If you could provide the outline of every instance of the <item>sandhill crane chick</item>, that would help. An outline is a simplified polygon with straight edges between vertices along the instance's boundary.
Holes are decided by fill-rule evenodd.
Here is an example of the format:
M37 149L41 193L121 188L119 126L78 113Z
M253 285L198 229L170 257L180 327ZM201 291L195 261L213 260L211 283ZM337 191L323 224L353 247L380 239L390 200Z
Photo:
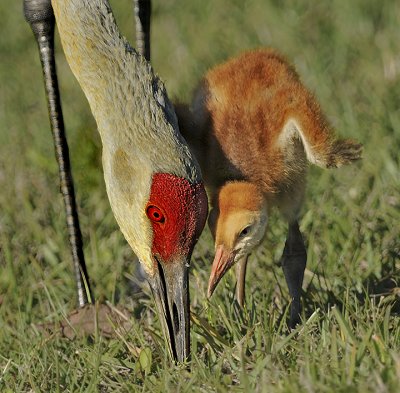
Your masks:
M277 206L290 225L281 262L292 300L289 326L293 326L299 321L300 309L300 295L306 261L306 252L298 224L298 218L304 195L308 162L327 168L349 164L361 157L362 146L355 141L337 139L314 97L303 85L293 67L275 50L261 49L242 54L210 70L206 75L195 93L191 106L177 105L180 128L200 163L205 181L211 194L212 208L209 218L209 225L215 237L215 255L207 294L211 296L217 284L230 267L237 264L237 297L240 304L244 303L244 286L247 260L250 253L263 239L271 207Z

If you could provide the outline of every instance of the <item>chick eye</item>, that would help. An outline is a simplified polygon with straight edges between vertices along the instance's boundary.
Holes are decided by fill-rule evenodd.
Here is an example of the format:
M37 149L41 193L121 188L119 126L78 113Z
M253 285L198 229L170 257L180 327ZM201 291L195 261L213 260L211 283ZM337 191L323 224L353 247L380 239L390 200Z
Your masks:
M243 237L249 234L250 230L251 230L251 226L250 225L246 227L240 232L239 237Z
M151 205L147 207L146 212L146 213L148 217L151 221L156 222L162 223L165 221L165 217L163 213L157 206Z

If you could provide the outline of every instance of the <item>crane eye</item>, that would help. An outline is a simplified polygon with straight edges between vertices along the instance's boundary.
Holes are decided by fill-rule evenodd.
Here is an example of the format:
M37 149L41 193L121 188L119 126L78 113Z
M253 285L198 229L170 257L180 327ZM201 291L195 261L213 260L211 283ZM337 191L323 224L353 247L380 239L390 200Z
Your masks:
M246 227L240 232L239 237L243 237L249 234L250 230L251 230L251 226L250 225Z
M148 217L151 221L156 222L162 223L165 221L165 217L163 213L157 206L151 205L147 207L146 212L146 213Z

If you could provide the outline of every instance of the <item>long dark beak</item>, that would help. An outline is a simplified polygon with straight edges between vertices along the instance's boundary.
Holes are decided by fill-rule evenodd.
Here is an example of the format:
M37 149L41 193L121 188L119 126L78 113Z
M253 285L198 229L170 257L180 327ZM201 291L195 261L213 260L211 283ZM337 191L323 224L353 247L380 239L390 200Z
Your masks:
M211 297L215 289L219 282L225 274L235 262L235 252L226 249L223 245L219 245L216 250L216 252L213 263L208 285L208 291L207 296Z
M154 276L148 279L156 302L165 337L169 347L170 353L174 360L179 362L183 362L189 359L190 353L190 320L188 270L189 263L185 260L179 260L166 263L155 257L157 265L158 271Z

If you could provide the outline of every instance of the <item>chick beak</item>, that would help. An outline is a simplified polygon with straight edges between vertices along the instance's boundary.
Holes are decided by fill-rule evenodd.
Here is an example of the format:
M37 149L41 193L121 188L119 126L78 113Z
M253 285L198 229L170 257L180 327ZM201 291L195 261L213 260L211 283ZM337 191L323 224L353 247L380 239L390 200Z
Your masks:
M165 338L168 344L170 354L175 361L183 362L189 359L190 353L190 321L188 273L189 260L180 260L170 261L167 263L154 256L157 267L157 271L153 277L149 277L148 280L156 303Z
M211 297L217 285L222 278L232 265L234 264L235 260L236 252L226 249L223 245L219 245L216 250L216 252L212 266L211 274L209 279L207 296Z
M244 306L245 294L245 284L246 272L248 257L248 255L247 255L237 261L236 268L236 276L237 280L236 289L236 298L238 302L238 304L242 307Z

